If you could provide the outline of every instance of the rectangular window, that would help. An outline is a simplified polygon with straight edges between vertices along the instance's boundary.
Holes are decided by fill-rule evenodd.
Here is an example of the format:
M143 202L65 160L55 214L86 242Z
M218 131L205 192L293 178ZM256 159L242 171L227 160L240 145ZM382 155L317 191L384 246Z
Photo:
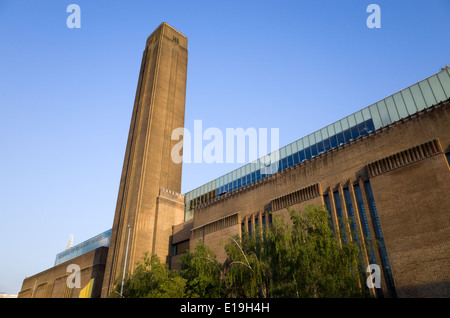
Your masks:
M318 154L322 153L324 151L323 142L323 138L321 132L322 131L316 131L315 134L315 139L317 147Z
M281 161L281 165L282 169L283 170L287 168L287 158L283 158Z
M330 217L329 218L330 226L334 234L334 228L331 211L332 211L331 208L329 196L327 193L324 197L325 204L328 211Z
M304 150L300 150L302 151L299 151L299 158L300 162L303 162L306 158L306 156Z
M347 142L351 140L352 140L351 132L350 129L346 129L345 131L344 129L343 135L344 133L345 142Z
M310 146L311 150L311 155L312 157L317 155L318 154L317 145L318 144L314 144Z
M331 148L334 148L338 146L337 137L338 136L334 135L329 137L330 143Z
M305 150L305 159L310 159L311 157L311 152L309 147L308 146Z
M289 155L287 158L287 167L289 167L293 166L294 162L293 164L293 155Z
M248 232L251 237L252 234L252 223L250 218L248 221Z
M381 128L383 126L379 112L376 104L372 104L374 105L369 106L370 113L373 121L374 126L374 130Z
M371 264L376 264L376 261L374 252L371 244L372 240L369 228L366 214L362 196L361 191L359 184L355 184L354 187L355 195L357 203L359 214L361 224L365 239L365 240L369 246L368 257L369 255L369 260Z
M336 191L333 193L334 197L334 201L338 218L338 222L340 231L341 239L344 241L342 242L347 242L347 237L346 237L344 221L343 217L343 213L340 200L339 193L340 192Z
M357 125L358 135L358 136L362 136L366 134L367 134L368 130L364 122Z
M365 188L372 217L373 223L375 230L376 238L380 245L380 253L384 271L385 271L386 275L385 275L388 288L392 296L392 297L396 297L396 292L392 274L383 236L379 219L370 182L371 181L367 181L363 184L365 184Z
M362 227L363 234L365 238L366 246L369 262L371 264L377 264L372 243L371 235L369 229L368 223L361 191L359 184L355 184L354 189L356 201L359 213L360 220ZM379 298L383 297L383 293L382 289L375 289L376 294Z
M173 255L179 255L185 253L189 248L189 240L185 241L183 241L176 244L172 245L173 249Z
M323 153L324 151L323 141L319 141L321 142L317 143L317 148L318 154Z
M350 219L350 225L352 233L351 233L353 240L359 244L358 234L356 224L356 222L353 209L349 188L344 188L344 196L345 202L347 209L348 216Z
M295 165L299 163L300 161L299 156L299 152L297 152L292 155L293 159L293 164Z

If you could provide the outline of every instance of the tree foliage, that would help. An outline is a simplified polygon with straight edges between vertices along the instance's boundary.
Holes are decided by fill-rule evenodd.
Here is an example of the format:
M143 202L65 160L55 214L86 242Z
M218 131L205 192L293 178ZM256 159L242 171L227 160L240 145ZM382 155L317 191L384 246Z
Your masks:
M166 264L161 264L155 255L147 256L135 269L132 275L127 276L124 286L123 297L174 297L205 298L228 297L250 298L281 297L285 298L298 297L316 298L321 297L367 297L368 293L361 268L359 246L351 240L340 241L331 228L327 210L323 206L310 205L302 211L289 210L290 220L279 217L273 217L273 224L266 229L260 229L253 231L252 235L245 231L239 236L231 237L225 247L227 258L223 264L218 262L215 255L208 247L201 243L196 246L193 252L188 252L180 257L181 272L170 271Z
M342 243L338 241L330 227L327 210L319 206L310 205L303 211L288 210L290 214L290 222L280 217L275 217L273 225L266 231L257 231L250 236L247 232L243 233L241 241L235 236L226 247L228 258L226 262L227 268L227 278L230 283L232 295L238 297L358 297L367 295L365 290L361 288L359 249L357 244L352 241Z
M186 296L194 298L215 298L222 297L226 295L225 287L222 283L223 277L223 266L218 262L214 253L205 245L200 243L195 248L193 253L188 252L180 256L180 261L181 270L180 275L187 281L186 288Z
M162 264L157 256L146 253L141 261L137 263L135 268L132 274L128 273L127 272L122 289L121 279L116 282L116 287L110 297L138 298L180 298L185 297L185 292L186 280L179 276L178 272L169 270L167 264ZM123 289L122 294L119 292Z

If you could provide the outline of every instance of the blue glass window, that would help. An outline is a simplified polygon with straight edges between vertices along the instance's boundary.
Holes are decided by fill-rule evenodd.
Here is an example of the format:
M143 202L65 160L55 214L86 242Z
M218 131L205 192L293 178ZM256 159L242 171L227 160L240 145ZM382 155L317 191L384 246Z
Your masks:
M329 218L331 228L334 234L334 227L332 218L330 201L329 196L327 193L324 197L325 204L328 211L330 217Z
M293 159L293 163L294 165L299 163L300 161L299 156L299 152L297 152L292 155Z
M323 140L324 150L326 151L330 150L332 146L331 147L331 143L330 138L327 138Z
M319 154L323 152L324 152L324 148L322 140L321 142L318 142L317 145L317 149Z
M337 137L338 136L334 135L329 138L330 142L332 148L334 148L338 146Z
M372 242L371 235L369 229L367 218L364 205L360 187L357 183L354 187L355 195L357 203L359 214L363 232L367 242L369 249L368 254L370 263L372 264L376 264L376 261L374 252L372 246Z
M287 166L290 167L293 165L293 156L291 155L290 154L287 158Z
M283 158L281 161L282 170L286 169L287 167L287 158Z
M336 134L338 145L343 145L341 144L345 143L344 136L342 132Z
M346 129L343 133L344 135L345 142L347 142L351 140L352 138L350 129Z
M305 149L305 159L310 159L311 157L311 151L309 147L308 147L306 148Z
M336 191L332 194L334 195L334 200L337 214L338 218L339 227L341 235L342 240L347 243L347 239L345 231L345 226L343 217L343 213L342 209L339 195L338 191Z
M351 127L350 131L351 129L351 132L352 138L355 139L360 136L359 132L358 125L354 125L356 126Z
M352 233L353 240L359 244L359 242L356 224L353 208L351 200L350 192L348 188L344 188L344 197L347 209L347 212L350 219L350 225Z
M306 158L305 152L306 151L303 150L299 151L299 158L300 162L303 162Z

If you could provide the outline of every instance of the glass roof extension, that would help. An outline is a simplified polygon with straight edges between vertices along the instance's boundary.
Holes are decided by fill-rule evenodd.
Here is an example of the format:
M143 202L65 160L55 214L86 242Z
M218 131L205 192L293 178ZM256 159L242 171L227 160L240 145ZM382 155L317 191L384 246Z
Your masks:
M201 204L214 197L223 195L258 181L268 175L285 169L366 134L388 125L433 105L450 98L450 68L445 68L439 72L421 81L383 99L325 127L295 141L265 156L247 164L197 188L185 193L185 222L193 218L193 209L197 204ZM266 164L272 158L272 164L269 170Z
M84 254L96 249L102 246L109 247L112 229L110 229L89 239L66 250L57 254L54 266L65 262Z

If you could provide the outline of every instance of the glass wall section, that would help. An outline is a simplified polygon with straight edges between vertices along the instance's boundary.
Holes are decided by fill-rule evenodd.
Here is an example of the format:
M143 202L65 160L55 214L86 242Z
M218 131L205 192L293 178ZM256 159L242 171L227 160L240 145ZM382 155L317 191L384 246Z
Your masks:
M406 107L409 115L411 115L417 112L417 108L415 104L414 100L410 91L409 88L405 89L406 90L401 91L401 93L405 102Z
M311 157L316 156L318 154L317 147L316 143L315 136L314 134L310 134L308 137L310 147L311 151Z
M376 264L376 261L374 252L371 244L372 242L371 234L370 233L366 214L362 196L360 187L357 183L354 187L355 196L358 208L360 220L362 227L362 228L366 243L367 244L369 249L368 253L369 261L372 264Z
M392 296L396 297L395 287L388 257L383 236L379 219L370 183L370 181L367 181L364 183L367 196L369 206L371 213L376 236L380 246L379 249L380 249L381 261L382 261L388 288Z
M448 69L445 71L441 71L441 72L437 74L437 76L444 91L446 96L446 98L450 98L450 70Z
M329 214L329 219L331 228L333 232L334 234L335 232L332 217L332 212L330 203L330 199L328 194L327 193L324 197L325 204Z
M384 101L385 100L381 101L376 104L378 108L379 113L381 118L382 124L384 126L389 125L387 124L394 122L392 121L391 120L386 105Z
M400 118L404 118L408 116L408 111L405 104L402 94L400 92L395 94L391 97L393 98L396 109L398 112Z
M327 151L331 149L331 143L329 137L328 130L326 127L320 130L322 131L320 131L323 141L323 151Z
M109 247L112 229L110 229L81 243L74 246L64 251L57 254L54 266L55 266L68 261L82 255L94 250L102 246Z
M386 98L385 101L387 108L388 113L390 118L392 121L393 122L397 121L401 118L400 117L396 108L394 100L392 96Z
M329 125L267 155L271 159L276 158L270 167L278 167L274 170L270 170L263 164L268 162L264 160L256 160L217 179L210 184L208 188L202 186L186 194L186 220L190 219L193 215L188 202L216 188L218 197L253 183L271 174L293 166L338 146L413 114L425 108L450 98L450 72L447 68L440 72L367 107Z
M355 116L353 115L351 115L347 117L349 124L350 129L351 139L356 139L358 136L359 138L358 128L356 122Z
M427 80L429 84L433 94L436 100L436 102L439 102L447 99L448 98L442 86L438 76L433 76L428 79Z
M417 109L420 110L424 109L426 106L425 100L420 89L418 84L416 84L412 86L411 85L410 89L414 100L416 105Z
M322 136L321 131L316 131L314 135L315 135L316 144L317 146L317 150L318 154L320 154L324 152L323 140Z
M349 127L348 118L346 117L340 121L343 133L344 138L344 142L347 142L351 140L352 138L351 133Z
M295 142L291 144L292 155L293 165L300 163L298 150L296 141Z
M303 139L303 143L305 155L305 159L307 159L311 158L311 153L310 144L308 136L304 138Z
M361 191L359 184L355 184L353 187L355 193L355 197L357 205L361 224L364 237L365 245L367 251L368 259L370 264L377 264L372 244L372 240L371 235L369 229L368 222L365 209ZM375 290L377 297L383 297L383 293L381 289L376 288Z
M340 200L339 193L340 192L336 191L334 192L333 193L334 201L338 218L338 226L340 230L340 235L343 242L347 242L346 232L345 229L344 218Z
M348 215L350 223L351 232L352 237L355 242L359 244L358 234L356 224L356 222L353 209L349 188L344 188L344 197Z
M334 128L336 133L337 143L338 146L343 145L345 141L344 138L344 134L343 136L341 122L339 121L335 123L334 124Z

